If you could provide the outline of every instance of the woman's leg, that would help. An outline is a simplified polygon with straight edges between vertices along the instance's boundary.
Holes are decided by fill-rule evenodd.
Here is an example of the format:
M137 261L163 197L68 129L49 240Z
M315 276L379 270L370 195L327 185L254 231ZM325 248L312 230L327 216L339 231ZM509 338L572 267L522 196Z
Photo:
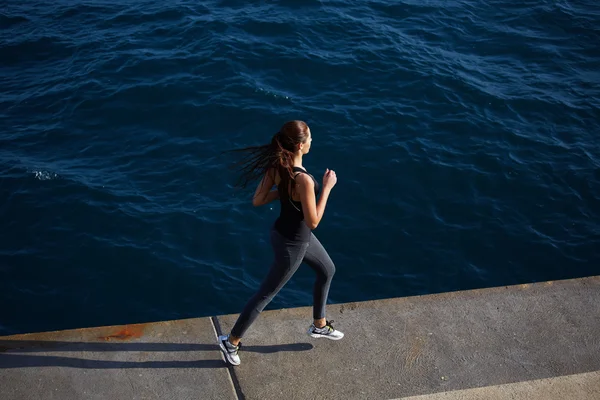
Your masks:
M274 252L274 260L268 273L257 292L246 304L231 332L230 339L230 343L234 345L238 344L241 338L249 327L263 310L293 275L296 271L301 263L304 257L309 244L300 242L290 242L275 231L271 231L271 241Z
M308 265L315 271L316 275L313 292L313 316L316 327L320 328L326 325L326 316L325 311L330 285L335 272L335 266L327 252L315 235L311 233L309 245L304 256L304 261Z

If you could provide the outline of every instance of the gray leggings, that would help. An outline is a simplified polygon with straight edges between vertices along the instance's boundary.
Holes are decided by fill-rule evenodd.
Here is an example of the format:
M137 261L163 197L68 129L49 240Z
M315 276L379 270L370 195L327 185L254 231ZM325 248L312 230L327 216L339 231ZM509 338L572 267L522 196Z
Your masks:
M312 233L308 243L289 241L272 228L271 233L271 241L274 252L274 260L268 273L257 292L246 304L231 332L231 335L241 338L249 327L297 270L303 261L317 273L313 294L313 319L325 318L325 308L331 282L335 272L335 266L328 254L319 241Z

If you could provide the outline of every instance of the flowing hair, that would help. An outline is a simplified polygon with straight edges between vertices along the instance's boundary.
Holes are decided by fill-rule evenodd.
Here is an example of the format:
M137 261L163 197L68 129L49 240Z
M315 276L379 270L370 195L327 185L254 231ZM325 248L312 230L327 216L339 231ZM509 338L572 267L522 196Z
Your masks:
M294 154L297 150L297 146L301 143L305 143L308 138L308 126L304 121L294 120L285 123L280 130L272 138L270 143L265 145L255 146L232 150L235 152L243 152L248 154L241 161L236 164L239 168L240 174L235 186L244 188L251 182L261 179L267 173L277 173L281 180L278 186L279 193L281 198L286 199L290 194L290 186L293 194L294 187L290 185L293 179L293 170Z

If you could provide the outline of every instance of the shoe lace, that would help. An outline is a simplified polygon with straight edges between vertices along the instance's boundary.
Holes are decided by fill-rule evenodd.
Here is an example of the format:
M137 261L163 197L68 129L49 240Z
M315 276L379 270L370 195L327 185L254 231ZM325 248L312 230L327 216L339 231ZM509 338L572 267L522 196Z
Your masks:
M326 321L326 323L325 327L326 327L330 330L328 331L333 331L335 330L332 324L332 323L336 321L332 320L330 321Z
M241 341L233 350L233 353L236 354L238 353L242 346L242 345Z

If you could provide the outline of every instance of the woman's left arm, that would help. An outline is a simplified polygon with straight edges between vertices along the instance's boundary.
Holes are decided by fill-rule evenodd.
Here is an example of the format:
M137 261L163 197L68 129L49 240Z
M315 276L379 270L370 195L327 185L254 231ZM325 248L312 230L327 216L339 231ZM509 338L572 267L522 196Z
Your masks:
M265 174L261 181L258 185L254 194L252 204L256 207L267 204L279 198L279 194L277 189L271 190L275 183L274 175L274 170L268 170Z

